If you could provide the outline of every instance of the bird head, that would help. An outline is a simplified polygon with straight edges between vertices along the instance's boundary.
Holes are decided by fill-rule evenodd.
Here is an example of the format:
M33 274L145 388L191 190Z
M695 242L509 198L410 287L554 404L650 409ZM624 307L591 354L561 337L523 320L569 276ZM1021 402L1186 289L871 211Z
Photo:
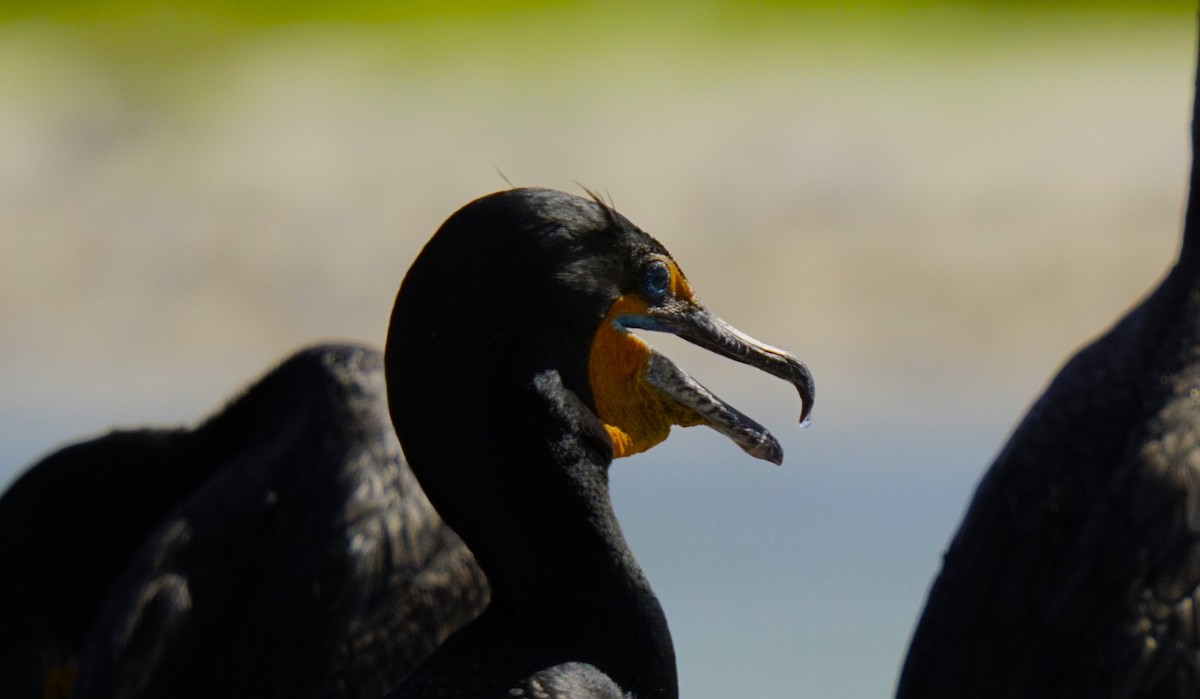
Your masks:
M812 408L815 387L807 367L792 355L751 338L710 313L697 298L683 271L661 244L603 202L548 189L513 189L486 196L464 206L444 223L412 265L397 295L388 341L389 395L402 442L407 446L406 425L467 415L470 406L485 406L491 425L503 425L519 406L514 403L536 377L552 372L565 390L586 407L617 458L644 451L665 439L673 425L704 425L720 431L750 455L780 464L783 451L768 430L723 401L630 331L636 329L670 333L727 358L752 366L792 383L800 391L802 422ZM465 439L480 426L462 425ZM511 425L505 429L528 430L529 426Z

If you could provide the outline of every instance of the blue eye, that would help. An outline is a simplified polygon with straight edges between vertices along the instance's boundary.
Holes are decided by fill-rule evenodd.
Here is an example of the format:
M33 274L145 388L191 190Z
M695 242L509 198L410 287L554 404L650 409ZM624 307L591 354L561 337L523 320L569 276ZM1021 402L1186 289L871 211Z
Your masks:
M666 263L660 260L654 260L642 267L640 280L643 293L647 300L653 303L661 301L668 293L671 282L671 276L670 271Z

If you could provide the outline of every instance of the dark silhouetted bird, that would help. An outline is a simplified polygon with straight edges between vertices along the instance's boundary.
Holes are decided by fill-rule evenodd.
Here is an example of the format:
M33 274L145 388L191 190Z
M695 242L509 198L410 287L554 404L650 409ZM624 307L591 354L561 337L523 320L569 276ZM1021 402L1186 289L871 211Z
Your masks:
M74 697L379 696L408 672L457 627L475 616L487 601L486 584L471 555L429 505L402 459L387 412L381 352L361 346L329 345L300 351L197 429L119 431L60 450L25 472L0 501L0 697L66 696L78 666Z
M813 402L810 372L795 357L752 340L706 312L664 247L602 202L544 189L514 189L475 200L447 219L413 264L396 297L385 355L392 417L407 459L433 505L469 546L490 582L492 601L479 617L454 634L388 697L465 697L675 698L678 692L673 648L663 612L620 532L609 498L608 467L614 457L645 450L665 438L672 425L710 425L750 454L779 463L782 451L767 431L720 400L631 333L632 328L667 332L791 382L800 390L803 420Z
M1200 196L1194 115L1191 187L1179 260L1158 287L1107 332L1070 359L1025 416L982 481L950 547L917 626L899 682L898 697L1200 697L1200 325Z

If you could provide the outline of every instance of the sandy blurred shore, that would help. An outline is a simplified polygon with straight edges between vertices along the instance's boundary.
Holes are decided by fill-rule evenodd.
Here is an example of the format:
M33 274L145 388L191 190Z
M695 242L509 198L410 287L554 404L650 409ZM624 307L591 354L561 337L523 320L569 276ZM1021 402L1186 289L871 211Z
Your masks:
M506 59L504 34L485 44L467 41L452 63L413 64L386 28L284 28L240 38L226 49L136 71L89 54L77 28L33 22L0 27L0 367L7 403L37 401L48 381L60 390L157 392L165 379L202 384L218 366L240 376L301 342L328 336L380 341L396 283L423 241L458 204L511 182L577 189L576 181L608 192L621 209L672 247L705 297L726 315L768 337L868 375L938 372L948 364L1003 382L1026 362L1042 363L1097 328L1150 284L1172 255L1185 183L1192 27L1183 22L1141 20L1131 28L1053 27L1032 38L1026 26L995 30L974 47L940 37L902 36L883 48L857 45L852 30L816 41L828 28L795 21L790 30L728 41L707 54L701 36L656 49L638 42L648 30L609 43L591 38L559 64L521 52Z

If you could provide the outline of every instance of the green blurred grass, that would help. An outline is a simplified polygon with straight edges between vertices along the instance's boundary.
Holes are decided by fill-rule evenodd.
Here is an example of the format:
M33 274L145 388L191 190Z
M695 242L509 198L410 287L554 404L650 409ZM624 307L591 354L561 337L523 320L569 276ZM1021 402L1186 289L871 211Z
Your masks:
M9 63L0 72L41 79L39 67L19 58L53 46L65 57L82 58L100 70L133 101L158 100L198 89L191 76L228 65L231 55L306 32L317 46L323 39L353 44L362 64L395 75L418 75L427 80L461 79L471 72L482 72L466 82L497 80L527 83L571 77L602 81L643 69L711 76L713 80L780 60L865 65L895 56L902 61L956 61L1018 49L1043 53L1075 46L1155 42L1168 27L1194 23L1195 3L1172 0L1141 2L950 2L878 0L846 4L823 0L806 1L611 3L552 0L479 0L464 2L350 0L346 2L310 2L207 0L163 3L150 0L13 0L0 4L0 58Z
M1109 0L1046 3L1029 0L1002 2L957 2L877 0L850 3L816 0L805 2L759 1L684 2L680 0L651 4L632 2L569 2L561 0L478 0L467 2L349 0L345 2L310 2L207 0L162 3L151 0L12 0L0 4L0 23L24 22L71 26L96 44L161 55L184 55L208 42L297 25L376 27L403 36L432 36L448 51L470 50L486 37L504 37L540 28L565 39L584 40L586 44L635 39L671 41L673 37L743 39L760 35L792 34L798 26L816 26L837 36L879 40L888 37L913 37L913 28L927 27L937 31L919 42L936 39L957 44L969 35L971 44L989 36L1012 36L1050 25L1086 27L1097 23L1124 26L1139 18L1190 21L1197 4L1178 0L1154 0L1132 3Z
M0 5L0 20L37 18L71 22L104 21L138 22L161 17L166 12L186 16L215 18L242 27L259 28L298 22L342 22L381 23L437 21L460 19L499 18L545 12L570 11L591 8L614 16L642 12L646 3L628 2L609 3L560 0L476 0L469 2L351 0L340 2L269 0L242 3L235 0L199 0L165 3L148 0L69 0L51 3L44 0L11 0ZM948 2L933 0L915 1L881 0L847 3L830 0L786 1L758 0L747 2L732 1L699 3L679 0L655 3L656 7L675 15L684 23L710 15L743 18L787 12L815 12L839 14L847 18L866 15L888 15L901 16L916 12L964 12L1045 16L1065 12L1082 12L1126 15L1191 14L1196 3L1179 0L1145 0L1135 3L1118 0L1071 0L1049 3L1030 0Z

